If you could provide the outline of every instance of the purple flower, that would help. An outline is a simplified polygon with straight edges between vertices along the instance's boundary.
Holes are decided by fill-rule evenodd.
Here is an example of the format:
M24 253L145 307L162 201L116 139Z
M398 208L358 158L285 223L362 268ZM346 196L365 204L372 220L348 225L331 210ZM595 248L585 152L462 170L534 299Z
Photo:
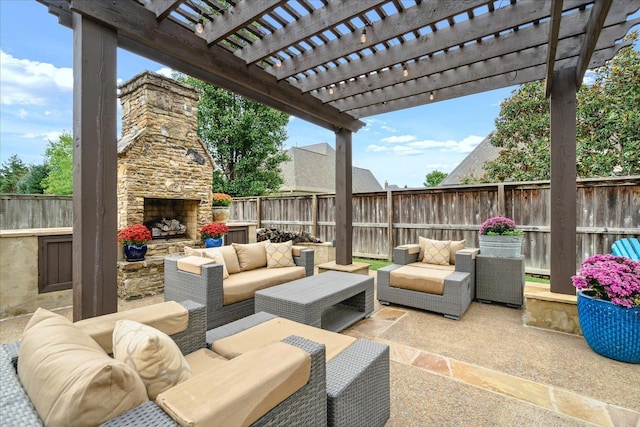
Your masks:
M480 235L486 235L490 233L497 235L501 235L506 233L504 232L512 232L517 230L516 223L511 219L504 217L497 216L495 217L491 217L484 221L480 227L479 232Z
M586 259L581 265L580 273L572 278L573 285L578 289L584 289L594 291L597 298L611 301L613 304L629 308L640 305L640 263L625 257L616 256L609 254L597 254Z

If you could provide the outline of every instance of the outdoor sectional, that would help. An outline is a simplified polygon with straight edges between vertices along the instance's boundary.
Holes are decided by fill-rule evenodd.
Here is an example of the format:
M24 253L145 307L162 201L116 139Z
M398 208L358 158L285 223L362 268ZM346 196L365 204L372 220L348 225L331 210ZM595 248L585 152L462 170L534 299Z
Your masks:
M249 244L235 244L218 248L186 251L190 256L171 256L165 258L165 272L164 293L165 301L173 301L191 300L207 306L207 330L226 324L254 313L254 295L256 291L312 275L314 271L314 249L292 246L291 251L295 267L268 268L264 247L268 242ZM224 257L215 261L214 257L217 251ZM198 263L198 257L204 258L205 264ZM229 278L223 279L225 271L229 272ZM207 261L207 253L212 255Z
M2 425L39 426L47 422L43 418L57 416L57 421L47 418L52 425L72 425L139 426L177 426L174 416L183 424L228 425L237 423L226 421L229 414L237 414L252 425L325 426L327 411L324 346L300 337L290 336L280 342L271 343L270 349L263 348L246 357L227 360L205 349L205 308L189 300L181 303L167 302L85 320L73 324L62 316L43 310L35 313L30 324L37 318L29 331L48 335L39 341L25 332L22 340L0 346L0 408ZM148 385L132 377L149 378L139 371L145 366L140 362L133 367L110 357L113 330L122 326L115 323L117 319L136 320L157 330L167 331L167 341L175 343L173 351L184 354L193 372L193 376L160 392L155 399L147 397ZM283 358L290 361L279 370L287 375L293 357L303 361L304 369L295 367L296 372L304 371L302 377L287 376L274 377L271 373ZM124 377L140 382L143 399L136 399L140 390L123 390ZM91 362L78 363L77 351L92 353ZM41 394L52 394L54 390L62 391L55 395L53 407ZM35 366L28 365L34 353L43 360ZM117 412L113 417L105 419L104 411ZM50 371L63 371L56 380ZM191 396L193 400L186 404L182 396ZM268 350L272 351L267 361L263 356ZM78 344L78 337L85 342L84 348ZM129 405L119 412L117 405ZM62 328L63 332L55 333L54 328ZM271 369L260 368L266 363ZM219 384L233 384L223 388ZM149 351L152 356L160 351ZM91 370L97 364L99 368Z
M448 318L459 320L475 297L475 258L479 250L472 248L464 248L464 241L450 242L453 250L448 253L449 261L441 264L432 264L425 262L422 256L424 251L419 244L408 244L394 248L394 264L385 267L378 270L377 283L377 297L380 303L385 305L391 303L413 307L444 314Z

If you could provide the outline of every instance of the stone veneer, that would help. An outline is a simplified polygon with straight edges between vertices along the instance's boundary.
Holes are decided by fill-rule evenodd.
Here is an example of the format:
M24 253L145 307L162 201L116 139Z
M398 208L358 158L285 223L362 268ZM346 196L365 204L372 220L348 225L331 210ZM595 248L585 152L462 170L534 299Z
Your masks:
M197 135L197 110L198 96L195 89L183 83L146 71L120 86L120 99L122 107L122 138L118 143L118 230L133 224L140 224L157 216L176 217L187 226L187 234L182 238L167 240L155 240L149 243L146 261L129 263L120 260L118 267L118 296L128 299L155 294L163 290L163 256L170 254L179 253L185 245L195 246L199 244L199 228L212 221L212 187L214 163L206 148Z

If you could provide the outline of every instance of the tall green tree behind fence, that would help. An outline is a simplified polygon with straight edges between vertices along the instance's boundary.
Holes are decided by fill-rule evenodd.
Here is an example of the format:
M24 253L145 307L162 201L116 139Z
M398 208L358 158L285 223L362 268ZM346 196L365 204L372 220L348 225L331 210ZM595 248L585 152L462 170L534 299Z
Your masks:
M504 215L514 219L520 228L526 232L523 249L528 273L548 274L550 259L550 188L548 181L523 183L485 184L480 185L443 187L358 194L353 195L353 255L390 260L394 246L418 241L418 236L429 236L436 239L467 239L467 246L478 247L477 231L481 223L490 216ZM577 228L576 251L578 262L595 253L610 253L611 244L620 238L640 235L640 176L629 177L579 180L577 187ZM231 207L231 220L257 222L260 227L273 227L283 230L304 230L325 241L335 240L335 195L329 194L282 197L264 197L236 198ZM33 195L1 195L0 200L0 230L10 229L72 226L72 197Z

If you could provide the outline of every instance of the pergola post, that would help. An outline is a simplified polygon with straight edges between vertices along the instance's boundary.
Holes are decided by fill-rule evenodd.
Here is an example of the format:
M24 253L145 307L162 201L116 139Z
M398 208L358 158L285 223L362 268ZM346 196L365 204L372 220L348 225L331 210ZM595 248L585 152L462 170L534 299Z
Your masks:
M575 294L575 289L572 285L571 276L576 275L576 156L576 68L570 68L554 71L551 91L550 108L551 127L550 134L551 167L550 208L550 279L552 292L567 294Z
M74 321L117 311L117 240L117 93L116 78L117 32L79 14L73 13L73 42L74 46L73 69L74 82L73 127L73 316Z
M335 198L336 244L336 264L341 265L348 265L352 264L352 132L345 129L341 129L336 132L336 163L335 186L336 194Z

